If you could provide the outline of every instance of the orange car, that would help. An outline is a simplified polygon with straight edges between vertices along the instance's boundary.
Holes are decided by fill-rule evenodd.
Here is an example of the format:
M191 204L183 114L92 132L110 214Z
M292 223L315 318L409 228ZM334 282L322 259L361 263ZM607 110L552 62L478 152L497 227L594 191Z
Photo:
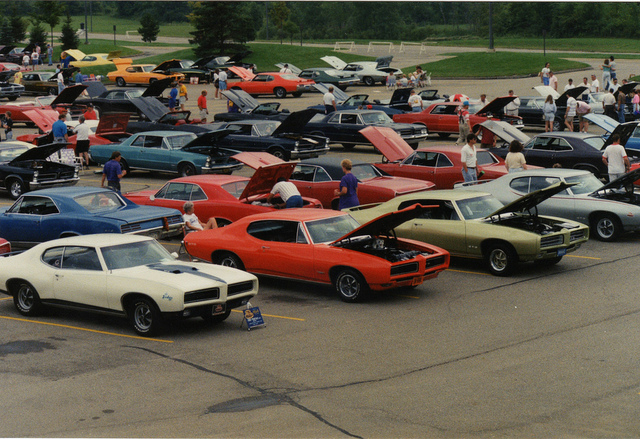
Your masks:
M115 81L118 86L123 87L129 84L149 84L159 79L171 78L177 82L184 80L185 76L180 73L168 73L160 70L156 70L156 66L152 64L139 64L133 65L131 58L119 58L113 60L117 70L113 72L109 72L107 76L110 81Z
M240 89L251 95L258 95L273 94L278 98L284 98L288 92L298 98L304 91L312 91L312 87L315 83L313 80L303 79L291 73L267 72L262 72L255 75L243 67L232 66L227 69L242 78L242 82L235 82L229 83L228 88L233 90Z

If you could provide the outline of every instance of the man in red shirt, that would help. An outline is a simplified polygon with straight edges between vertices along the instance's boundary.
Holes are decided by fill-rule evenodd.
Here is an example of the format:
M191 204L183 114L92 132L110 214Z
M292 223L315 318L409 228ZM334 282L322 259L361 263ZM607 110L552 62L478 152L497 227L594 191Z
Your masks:
M202 123L206 123L206 121L208 113L207 104L206 100L207 92L206 90L203 90L197 100L197 104L200 111L199 115Z
M97 120L97 115L92 104L88 104L88 109L84 112L83 117L84 115L85 120Z

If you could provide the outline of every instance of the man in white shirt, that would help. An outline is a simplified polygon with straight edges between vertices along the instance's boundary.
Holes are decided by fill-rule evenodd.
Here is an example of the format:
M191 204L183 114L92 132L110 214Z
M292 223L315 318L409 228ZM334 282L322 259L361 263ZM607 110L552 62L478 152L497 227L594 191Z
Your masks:
M617 78L614 78L609 86L609 91L610 89L611 93L616 93L616 92L620 86L618 83Z
M225 70L221 70L218 75L219 90L222 91L227 90L227 78L228 78L227 74Z
M577 100L570 96L567 100L567 105L565 115L565 125L569 131L573 131L573 122L576 115L577 104Z
M412 112L421 112L423 109L423 102L422 98L418 95L416 94L415 90L411 90L410 96L408 100L408 104L410 105Z
M323 101L325 108L325 114L329 114L337 110L336 104L335 97L333 94L334 89L332 85L328 88L328 92L323 95Z
M604 114L616 120L617 120L617 115L615 109L616 100L611 90L606 90L602 103L603 103Z
M568 79L568 83L565 85L564 90L565 91L569 90L570 89L574 89L575 87L574 83L573 85L573 81L570 77L570 79Z
M477 159L475 146L476 136L472 133L467 135L467 143L462 147L461 152L462 174L465 182L473 182L477 181L478 174L477 173Z
M516 96L514 100L507 104L505 108L505 114L507 115L514 116L518 116L518 110L520 105L520 101L518 97ZM509 90L509 97L513 97L514 96L514 92L513 90Z
M592 82L591 83L590 88L590 92L592 93L596 93L600 91L599 88L599 82L595 74L592 74L591 77Z
M292 72L291 68L290 70L288 64L285 63L283 67L281 68L279 72L282 73L287 73L291 74Z
M64 77L62 73L62 71L59 71L56 76L58 88L58 95L63 91L65 87L64 82Z
M630 171L630 163L625 150L623 146L619 144L620 136L616 133L611 135L612 144L606 147L602 159L604 163L608 168L609 180L610 182L620 177Z
M90 142L89 138L90 130L89 126L85 122L85 116L80 116L78 120L79 124L72 131L77 134L76 141L76 152L77 156L81 158L82 166L86 165L88 169L89 165L89 152Z
M288 181L283 177L280 177L269 194L267 200L270 203L276 194L279 194L284 203L284 208L299 208L303 207L303 200L296 186L292 183Z

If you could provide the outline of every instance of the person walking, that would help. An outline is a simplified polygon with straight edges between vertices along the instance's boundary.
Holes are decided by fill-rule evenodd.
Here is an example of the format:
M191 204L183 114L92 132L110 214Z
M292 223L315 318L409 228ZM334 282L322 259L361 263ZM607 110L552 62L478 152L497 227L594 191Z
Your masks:
M505 158L505 166L509 173L515 172L519 172L527 169L526 164L526 160L523 153L523 145L517 140L513 140L510 144L508 153Z
M175 112L178 100L178 91L177 86L178 86L177 82L173 82L175 83L172 83L172 87L169 93L169 97L168 106L170 112Z
M454 145L458 145L465 142L468 135L471 131L470 126L470 117L468 109L469 107L469 101L464 101L462 105L458 110L459 136Z
M595 74L592 74L591 77L590 92L592 93L596 93L600 91L600 84Z
M11 112L7 111L5 114L4 120L2 122L2 126L5 130L6 140L8 141L13 139L12 126L13 128L13 121L11 117Z
M615 133L611 135L612 143L606 147L602 157L603 162L608 168L609 182L610 182L622 176L626 173L630 171L630 162L623 146L619 144L620 138L619 134Z
M332 85L328 89L327 94L326 92L323 96L323 101L325 108L325 114L329 114L337 110L335 97L333 93L334 89Z
M417 95L415 90L412 90L408 99L408 104L410 105L412 112L420 112L424 109L423 106L424 106L422 98L418 95Z
M80 116L78 120L79 124L73 129L73 133L77 133L76 142L76 155L80 158L82 167L87 166L85 167L89 168L89 154L90 140L89 138L90 130L89 126L85 122L85 116Z
M121 153L118 151L114 151L111 156L111 159L104 165L103 169L103 173L101 181L101 187L105 187L105 179L107 182L107 186L116 192L120 193L121 189L120 181L127 173L127 171L122 169L121 162Z
M61 69L57 74L56 77L58 88L58 96L64 90L65 86L64 81L64 77Z
M549 74L549 84L547 84L551 87L556 91L557 91L558 87L558 80L556 76L554 75L553 71L550 71Z
M221 70L218 75L219 79L219 91L223 91L227 90L227 80L228 76L226 72L227 71Z
M31 58L33 71L35 71L39 62L39 55L38 51L34 49L31 55Z
M274 185L267 198L267 202L271 203L274 197L279 194L285 205L279 207L290 208L299 208L303 207L303 200L296 186L283 177L279 177L275 185Z
M602 105L603 103L604 114L610 117L615 120L617 119L617 115L615 109L616 100L613 94L610 89L606 89L605 94L603 98Z
M477 166L477 158L475 144L477 136L471 133L466 136L467 143L462 147L461 152L462 175L465 182L476 182L478 177Z
M346 208L358 206L360 203L358 197L358 180L352 173L352 163L348 158L341 161L341 165L344 175L340 182L339 189L334 190L334 195L339 197L338 209L341 210Z
M621 123L625 123L625 117L626 99L626 95L621 91L623 90L618 90L617 102L618 120Z
M29 55L25 53L22 59L23 66L25 71L28 71L29 69L30 59Z
M53 51L53 47L50 45L52 44L47 44L47 50L48 62L48 66L52 66L53 65L52 61Z
M545 123L545 132L552 132L556 114L557 108L552 95L548 95L545 101L543 108L543 112Z
M546 62L544 67L539 74L541 81L544 85L549 85L549 74L551 70L550 69L550 63Z
M216 100L220 99L219 88L219 69L215 69L213 75L213 82L215 90L214 95L214 99Z
M207 121L207 117L209 113L207 107L207 103L206 98L207 94L207 90L202 90L200 95L197 100L197 104L199 109L199 115L202 123L206 123Z

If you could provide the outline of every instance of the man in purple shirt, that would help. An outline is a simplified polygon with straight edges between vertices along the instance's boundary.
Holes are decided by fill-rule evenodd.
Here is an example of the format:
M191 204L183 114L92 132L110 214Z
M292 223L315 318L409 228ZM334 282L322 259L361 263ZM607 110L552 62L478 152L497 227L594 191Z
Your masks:
M111 159L104 165L102 178L101 183L101 187L104 187L105 183L105 179L107 182L107 186L119 193L121 189L120 184L120 179L126 174L126 170L123 170L120 163L121 157L121 153L118 151L114 151L111 156Z

